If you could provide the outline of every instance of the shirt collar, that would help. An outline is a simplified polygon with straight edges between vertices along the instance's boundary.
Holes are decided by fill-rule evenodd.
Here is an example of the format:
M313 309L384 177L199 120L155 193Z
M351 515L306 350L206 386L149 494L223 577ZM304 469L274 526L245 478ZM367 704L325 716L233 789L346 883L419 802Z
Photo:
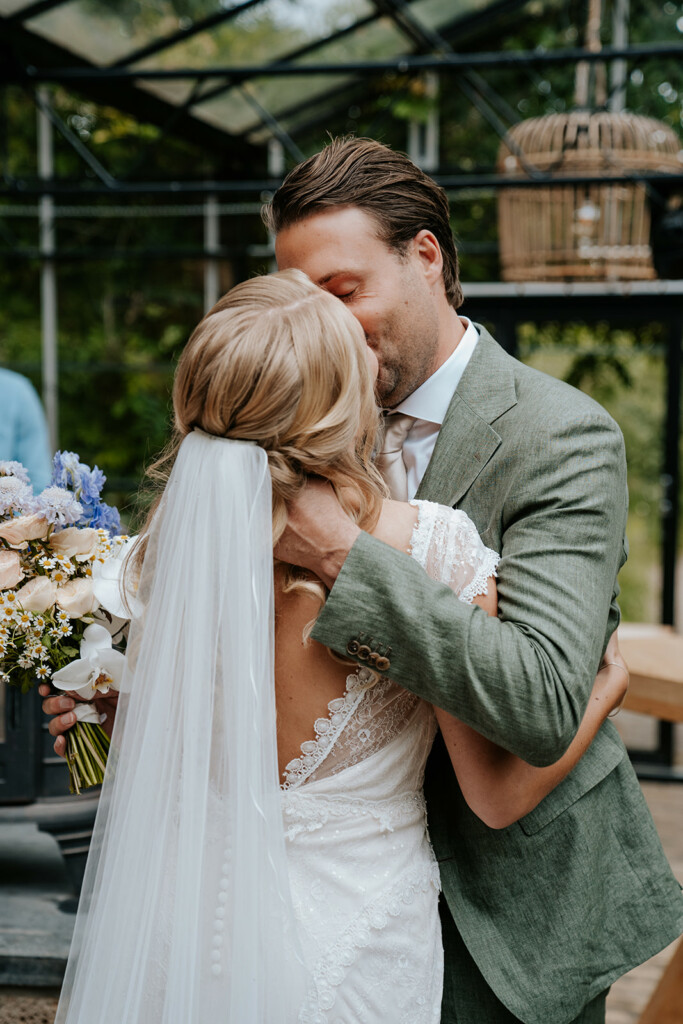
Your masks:
M466 325L466 330L455 350L437 370L401 403L393 411L407 414L417 419L441 425L444 420L452 398L477 343L479 335L474 324L465 317L460 317L462 323Z

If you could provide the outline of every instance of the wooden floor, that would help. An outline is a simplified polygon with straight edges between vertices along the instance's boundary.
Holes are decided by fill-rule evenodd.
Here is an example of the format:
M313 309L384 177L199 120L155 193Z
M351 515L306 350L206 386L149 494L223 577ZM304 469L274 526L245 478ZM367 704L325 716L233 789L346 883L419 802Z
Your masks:
M607 1004L607 1024L636 1024L663 972L674 949L675 944L623 977L612 987ZM683 884L683 783L660 783L642 782L642 788L673 871L679 881ZM623 712L615 720L626 742L634 748L649 745L653 732L653 723L643 716ZM683 725L677 727L677 759L683 768Z

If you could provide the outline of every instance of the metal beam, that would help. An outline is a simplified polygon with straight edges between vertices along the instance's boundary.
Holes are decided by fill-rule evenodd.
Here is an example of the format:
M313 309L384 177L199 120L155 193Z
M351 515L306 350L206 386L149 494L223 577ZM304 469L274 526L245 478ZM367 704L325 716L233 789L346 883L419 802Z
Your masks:
M454 36L461 40L464 34L468 36L476 34L480 28L490 29L494 23L498 30L500 22L499 18L514 14L520 9L527 4L529 0L499 0L488 5L483 9L459 16L440 26L440 34L447 39ZM529 16L529 20L538 22L539 14Z
M97 159L69 127L64 122L47 100L44 91L44 87L40 87L36 92L35 101L38 108L67 141L81 158L107 187L115 187L116 180Z
M326 106L324 119L333 116L353 102L354 98L354 92L364 85L364 79L360 77L347 80L348 84L344 85L345 93L344 103L340 103L339 88L335 87L312 96L309 95L305 101L299 101L291 106L279 111L277 115L279 120L283 121L298 114L307 112L310 108L320 105L325 105L327 101L336 100L334 104ZM258 130L261 125L260 121L253 123L248 127L235 134L235 138L248 140L251 133ZM317 124L323 117L322 113L313 123ZM297 123L296 132L301 131L301 127ZM305 122L306 127L309 122Z
M427 27L413 14L405 0L372 0L373 4L380 12L389 16L400 30L405 35L422 50L434 50L440 53L452 52L451 46L434 30Z
M429 69L456 73L475 68L512 68L522 66L543 66L580 62L611 62L617 60L644 60L656 57L674 57L683 60L683 43L638 44L623 48L607 47L597 53L591 53L577 47L541 52L535 50L490 53L402 56L380 61L351 61L332 64L327 62L302 64L282 63L235 66L215 66L200 68L158 69L139 69L80 67L43 68L27 67L23 69L23 80L39 82L71 82L126 81L132 79L140 81L205 80L218 77L237 78L241 76L298 77L363 73L380 75L390 72L404 73ZM17 77L4 69L0 73L0 82L16 81Z
M529 0L500 0L487 7L485 12L477 12L459 17L439 29L439 37L446 40L449 35L457 37L459 45L465 38L470 46L479 33L479 29L483 27L490 31L492 18L515 13L519 7L524 5ZM285 119L316 106L328 99L336 98L338 102L323 115L313 116L289 129L298 133L315 129L330 116L337 115L349 102L354 103L354 92L363 87L366 79L362 76L350 78L344 86L345 94L344 102L339 103L339 87L311 97L284 110L278 112L278 118ZM519 120L516 112L475 72L470 72L473 87L512 124ZM248 138L252 132L258 130L259 125L255 122L249 127L236 134L237 138ZM376 20L377 15L371 15L366 21ZM355 28L363 23L358 22ZM414 0L407 0L412 4Z
M272 134L289 153L297 163L303 161L306 157L279 122L258 100L251 92L247 86L240 86L239 90L244 99L258 114L263 125L267 127Z
M41 317L42 391L49 436L50 451L58 449L59 414L58 395L58 344L57 311L57 285L55 261L56 245L53 196L47 193L41 196L39 218L41 271L40 275ZM47 112L50 107L50 100L47 89L44 85L38 92L37 100L38 122L37 126L38 142L38 170L41 177L50 180L54 172L52 121Z
M5 19L8 23L15 24L22 24L31 19L49 11L54 8L69 2L69 0L37 0L37 2L30 4L6 17Z
M21 179L0 185L0 197L20 197L39 196L44 194L94 196L155 195L202 195L213 192L223 194L258 195L262 192L275 191L281 183L281 179L191 181L118 181L115 187L80 182L57 180L48 181ZM669 190L683 187L683 172L674 174L632 172L622 175L578 175L562 177L541 174L533 178L523 177L509 177L492 173L434 174L433 179L448 192L456 192L463 189L492 190L507 188L536 188L540 185L561 188L572 185L602 185L637 184L654 189L665 196Z
M266 66L269 69L284 63L288 63L307 55L354 32L359 28L377 20L380 16L374 13L331 35L304 45L284 55ZM193 106L226 92L239 85L244 83L257 76L251 73L243 73L234 77L220 86L216 86L199 95L193 102Z
M455 81L456 86L517 157L525 172L536 175L537 171L526 159L524 154L514 140L509 136L507 127L500 119L493 106L498 106L499 111L504 104L480 75L472 70L467 70L460 76L456 76ZM455 54L450 44L437 32L426 27L407 7L405 0L373 0L376 6L390 13L398 27L422 50L434 49L440 56ZM512 124L519 120L512 111Z
M170 35L156 40L122 57L109 66L113 67L125 67L154 54L161 52L200 33L232 19L241 13L264 2L264 0L246 0L244 2L227 10L224 9Z
M146 121L164 127L171 121L174 134L202 147L214 156L221 169L213 173L233 173L239 177L246 173L246 167L260 167L263 162L262 150L231 137L224 131L188 114L180 107L160 98L149 90L137 87L134 74L124 68L126 74L130 74L130 81L104 81L84 84L80 91L93 101L129 113L139 121ZM41 37L19 24L12 25L0 17L0 82L17 82L26 84L25 66L57 67L69 62L74 67L91 67L87 61L45 38ZM74 82L74 91L80 86Z

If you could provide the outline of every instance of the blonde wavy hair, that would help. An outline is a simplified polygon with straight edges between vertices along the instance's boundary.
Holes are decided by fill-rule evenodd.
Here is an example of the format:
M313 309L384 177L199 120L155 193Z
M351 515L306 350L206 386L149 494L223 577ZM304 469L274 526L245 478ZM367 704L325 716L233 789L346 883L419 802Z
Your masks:
M287 521L287 503L302 490L310 474L329 480L345 512L363 529L372 529L377 520L386 488L371 459L380 421L365 351L366 345L362 327L340 301L313 284L302 271L288 270L242 282L221 298L195 328L178 363L173 387L174 435L162 456L148 468L147 475L158 485L166 484L183 438L194 428L222 437L254 441L267 452L272 482L273 518L273 545L280 539ZM305 589L324 599L324 587L300 570L288 568L284 589ZM142 530L143 540L137 547L133 569L139 568L144 557L144 537L160 497L160 493Z

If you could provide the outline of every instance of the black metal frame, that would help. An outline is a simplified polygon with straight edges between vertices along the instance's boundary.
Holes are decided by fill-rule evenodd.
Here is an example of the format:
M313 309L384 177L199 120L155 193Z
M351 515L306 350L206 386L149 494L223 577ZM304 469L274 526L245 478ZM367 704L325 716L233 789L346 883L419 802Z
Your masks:
M137 80L141 81L202 80L224 77L232 78L262 76L279 77L351 74L379 75L434 70L444 73L460 72L482 68L513 68L523 66L540 67L568 63L610 63L617 60L641 60L656 57L683 58L683 43L656 43L619 47L607 47L598 52L590 52L577 47L541 52L536 50L522 51L432 55L406 55L378 61L355 61L296 64L282 60L273 63L235 66L219 65L199 68L147 69L130 69L126 67L95 67L90 65L42 68L26 67L19 71L6 68L0 75L0 84L31 82L72 83Z
M31 197L48 194L57 196L80 195L94 196L103 195L200 195L213 193L257 196L264 192L274 192L281 183L281 178L262 178L249 180L131 181L117 181L112 186L87 182L43 179L23 179L0 186L0 197L16 196ZM563 187L570 185L611 185L627 183L643 185L658 195L667 195L671 190L683 186L683 173L633 173L609 176L587 175L575 175L559 178L542 173L530 178L518 178L492 174L433 175L434 180L448 192L475 189L535 188L541 185Z
M498 0L482 12L474 12L453 19L437 31L424 25L412 9L415 0L372 0L375 12L334 33L301 47L272 62L252 66L166 69L132 69L131 64L153 54L159 53L265 2L261 0L247 0L228 10L218 11L197 22L128 53L107 67L97 68L60 47L39 39L24 27L27 21L67 0L41 0L0 20L9 29L10 59L1 62L0 82L58 81L88 84L90 92L123 85L142 100L141 114L159 122L162 107L167 112L161 123L179 134L187 134L190 124L204 139L217 131L190 112L197 106L256 77L311 74L350 75L344 89L353 90L358 84L358 75L380 75L392 71L415 73L432 68L455 74L457 86L503 138L508 129L498 116L501 110L508 123L517 120L516 115L474 70L481 67L541 66L549 62L588 60L612 61L627 56L634 59L658 55L683 55L683 47L676 44L656 44L644 47L607 48L599 54L588 54L579 48L543 53L534 52L455 54L449 38L472 44L474 34L490 28L492 18L511 16L526 0ZM299 64L297 60L385 16L390 17L416 52L387 61ZM148 91L137 87L139 81L190 79L196 84L185 101L177 105L150 95ZM297 148L272 112L258 109L259 119L245 130L228 136L243 143L263 122L293 151ZM35 43L40 60L18 61L15 54L23 49L32 54ZM321 98L314 95L286 113L302 112ZM226 81L203 92L200 83L219 77ZM119 93L117 105L130 107L129 96ZM61 57L72 66L56 68ZM111 96L96 97L112 103ZM35 64L50 64L51 70Z

